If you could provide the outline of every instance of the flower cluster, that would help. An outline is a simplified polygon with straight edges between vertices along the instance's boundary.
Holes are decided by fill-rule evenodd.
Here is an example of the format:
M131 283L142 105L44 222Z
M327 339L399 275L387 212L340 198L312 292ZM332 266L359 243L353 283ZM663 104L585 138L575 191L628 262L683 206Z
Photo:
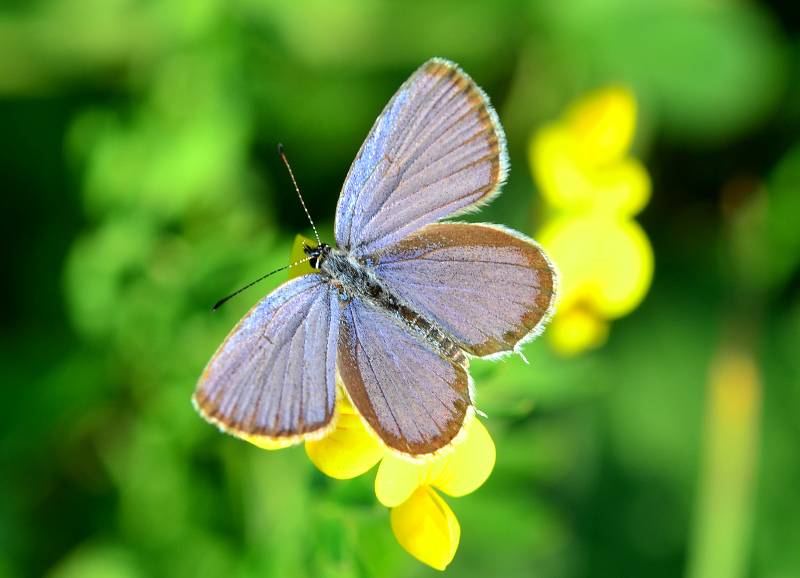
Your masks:
M439 570L444 570L454 557L460 539L460 527L454 514L436 490L454 497L462 496L475 490L487 479L495 464L495 447L487 431L477 418L472 418L466 426L466 435L449 450L424 461L414 461L390 452L367 427L351 403L342 385L337 382L337 418L335 428L324 438L305 442L305 449L310 460L325 474L336 479L348 479L364 474L380 461L375 483L376 496L381 503L391 509L390 520L393 532L399 543L411 554L423 562ZM293 442L265 442L261 439L245 439L264 449L278 449L292 445ZM314 243L298 235L292 251L292 263L303 258L303 243ZM290 269L290 278L314 271L306 263Z
M536 237L559 267L562 275L559 310L549 328L548 336L555 349L565 355L579 354L603 344L607 338L610 321L630 313L643 299L651 283L653 270L653 252L647 236L633 217L640 212L649 200L651 188L650 178L642 163L628 155L636 125L636 103L634 94L627 88L614 86L586 95L570 107L561 119L540 129L533 135L529 150L529 158L534 178L548 207L549 217Z
M339 417L335 429L327 436L319 440L306 442L305 447L309 458L324 473L336 479L347 479L363 474L380 461L375 483L375 491L379 501L391 509L390 519L393 532L399 543L410 553L423 562L443 571L454 557L460 537L460 527L454 514L434 488L455 498L476 490L489 477L495 461L495 447L487 431L477 419L472 419L467 426L467 436L449 452L422 462L411 461L389 452L367 428L349 401L343 389L339 387L338 407Z

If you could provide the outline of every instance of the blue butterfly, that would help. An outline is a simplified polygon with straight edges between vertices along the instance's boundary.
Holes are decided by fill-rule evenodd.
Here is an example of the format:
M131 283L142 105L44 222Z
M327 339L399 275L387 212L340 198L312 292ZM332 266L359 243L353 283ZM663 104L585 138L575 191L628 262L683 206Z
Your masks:
M475 411L468 367L470 357L491 358L518 351L521 344L539 334L554 312L558 277L556 269L537 243L522 234L496 225L439 221L474 209L496 197L509 169L504 133L485 93L455 63L433 58L416 71L401 87L378 118L349 171L336 209L335 244L305 249L315 273L292 279L265 297L235 327L207 365L192 399L201 416L227 433L250 439L291 442L322 437L335 428L337 377L365 423L391 451L413 458L425 458L451 445Z

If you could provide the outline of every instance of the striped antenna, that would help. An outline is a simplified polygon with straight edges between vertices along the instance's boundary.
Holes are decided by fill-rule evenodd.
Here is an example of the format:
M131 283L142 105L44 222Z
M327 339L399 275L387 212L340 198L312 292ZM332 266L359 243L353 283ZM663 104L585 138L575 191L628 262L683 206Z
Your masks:
M235 296L273 274L284 270L310 260L313 257L309 256L295 263L282 267L267 274L245 286L217 302L211 309L212 312L216 311L219 307L230 299Z
M288 170L302 205L305 211L310 222L316 238L317 240L317 244L321 246L321 241L316 229L313 221L305 204L294 176L290 166L287 160L283 150L282 144L279 144L278 147L280 155Z

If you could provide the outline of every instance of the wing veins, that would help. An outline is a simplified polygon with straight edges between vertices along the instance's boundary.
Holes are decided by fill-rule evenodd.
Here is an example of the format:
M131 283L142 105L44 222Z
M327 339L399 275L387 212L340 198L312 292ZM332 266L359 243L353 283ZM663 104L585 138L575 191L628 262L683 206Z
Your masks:
M443 430L439 428L439 426L420 395L416 386L405 377L404 368L408 374L413 375L414 374L410 366L399 359L393 359L394 363L399 373L403 374L403 379L420 403L421 407L435 425L439 433L443 433ZM436 394L436 390L435 388L430 391L434 394L432 396L444 407L447 408L447 403ZM447 385L449 385L447 381L445 379L441 380ZM423 386L419 381L415 382L419 386ZM446 359L440 356L440 359Z
M420 125L426 129L431 125L426 121L442 104L443 99L445 99L443 105L445 106L463 94L465 94L469 87L469 82L462 87L452 84L435 97L435 101L431 102L424 112L424 118L420 119L420 114L427 105L426 101L430 98L431 94L435 92L447 81L452 79L452 72L456 69L452 69L446 74L441 76L436 83L425 95L409 120L409 125L413 125L414 130L406 131L399 146L395 145L394 149L398 154L402 151L407 148L411 151L418 147L415 145L412 147L407 146L409 138L412 134L418 134ZM457 88L451 96L449 94L451 88ZM441 126L443 121L441 119L435 126Z
M402 430L395 414L382 389L379 388L380 393L391 416L395 423L398 432L402 434ZM353 321L354 321L353 326L357 344L361 347L362 351L366 354L367 349L363 346L361 341L357 323L355 323L355 319L356 315L354 310L351 309ZM372 366L372 362L367 355L367 364L376 384L378 381L377 376L373 367ZM359 367L361 366L356 355L356 361ZM364 383L363 376L362 378L362 383ZM376 413L376 419L377 417L377 411Z
M429 147L408 147L408 139L419 132L418 118L425 108L425 118L429 117L441 104L442 99L448 97L448 90L444 90L437 96L435 101L428 107L426 101L445 81L452 77L449 73L438 78L435 85L422 96L419 104L410 115L409 124L417 123L413 130L409 130L404 133L400 143L386 143L387 153L381 158L388 161L388 166L373 188L376 189L386 180L386 176L390 171L392 167L400 167L416 150L416 158L420 157ZM468 81L463 87L453 84L453 88L459 88L445 101L445 105L469 91L471 87ZM380 163L380 160L370 172L370 177L363 180L354 200L353 207L357 206L358 201L371 177ZM355 219L351 218L348 229L348 241L352 243L352 232ZM366 223L361 224L360 229L365 230L374 218L374 214ZM396 174L394 178L398 178L405 174L405 170ZM441 120L436 123L437 127L442 125L445 121ZM421 122L423 128L428 128L428 123ZM406 147L410 152L400 154ZM458 69L451 69L447 72L451 72ZM396 151L396 155L392 155L392 151ZM388 196L381 201L386 202ZM355 208L352 210L355 218ZM391 156L398 156L393 160ZM475 110L474 106L470 111ZM447 133L446 129L442 134ZM381 212L380 208L376 213Z
M384 159L388 162L388 166L373 188L376 188L385 178L390 169L395 163L390 157L390 150L398 150L395 143L384 142L385 150L384 154L379 161L375 164L368 177L362 180L361 185L353 200L352 209L353 216L350 220L348 231L348 244L352 244L352 231L356 213L355 207L358 206L358 202L367 184L377 168ZM409 123L414 121L420 110L424 107L427 96L443 82L444 76L437 79L436 83L424 96L416 107L410 113L411 115ZM399 100L404 89L406 100L407 98L413 81L409 80L406 87L397 94L392 100L392 104L386 112L382 113L378 125L382 124L387 118L386 114L394 107L394 103ZM405 137L404 135L402 145L405 146ZM407 102L401 104L401 110ZM407 130L406 135L412 132ZM373 132L368 139L375 134Z
M407 202L414 197L422 194L430 187L455 176L464 171L475 167L491 159L492 154L463 167L456 171L442 177L431 183L425 185L420 189L410 194L402 199L403 203L410 208L406 210L394 211L398 214L405 213L413 209L413 203ZM439 208L426 214L421 215L407 223L406 227L421 220L426 219L431 212L439 212L451 205L461 203L468 198L477 195L476 199L466 204L465 206L470 205L480 200L488 190L492 190L497 183L491 183L471 192L463 195L438 207ZM385 205L371 216L367 222L362 226L362 230L367 230L373 222L387 210L392 210L400 200L396 200L390 205ZM364 245L374 242L387 234L385 233L380 235L375 239L360 243ZM448 211L438 218L442 218L454 211Z
M454 140L463 133L467 132L474 129L473 123L468 123L468 117L480 111L480 108L477 106L469 109L450 126L441 133L431 142L426 145L422 152L427 152L430 148L435 146L438 142L446 136ZM489 134L486 130L479 130L471 137L445 153L432 162L436 162L441 160L459 148L471 143L479 137ZM403 174L409 178L413 177L430 167L430 165L420 165L419 169L409 175L410 171L418 166L419 156ZM482 119L476 114L474 124L482 124ZM447 134L452 130L457 128L454 134ZM464 126L458 127L462 122Z

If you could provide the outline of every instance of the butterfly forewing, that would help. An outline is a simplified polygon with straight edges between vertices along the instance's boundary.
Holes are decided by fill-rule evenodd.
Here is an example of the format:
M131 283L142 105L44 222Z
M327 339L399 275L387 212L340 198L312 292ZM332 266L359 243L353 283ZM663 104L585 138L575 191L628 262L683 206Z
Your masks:
M436 352L428 345L418 340L375 308L354 299L345 305L342 317L337 365L340 376L356 409L371 428L390 449L411 456L432 454L449 445L459 433L472 406L468 374L464 368Z
M375 256L375 271L390 289L415 309L437 324L458 341L464 350L479 357L510 351L528 336L538 334L553 313L557 280L555 268L535 242L517 233L513 233L493 225L457 223L436 223L425 227Z
M335 401L335 356L341 307L336 290L318 274L310 274L289 281L264 298L233 330L206 367L193 397L194 403L204 417L225 431L241 437L280 440L296 438L323 431L331 425Z
M505 178L507 158L502 130L485 94L454 63L434 58L421 67L398 91L377 120L352 166L344 185L337 209L335 232L337 245L350 250L359 257L375 253L427 224L490 199Z

